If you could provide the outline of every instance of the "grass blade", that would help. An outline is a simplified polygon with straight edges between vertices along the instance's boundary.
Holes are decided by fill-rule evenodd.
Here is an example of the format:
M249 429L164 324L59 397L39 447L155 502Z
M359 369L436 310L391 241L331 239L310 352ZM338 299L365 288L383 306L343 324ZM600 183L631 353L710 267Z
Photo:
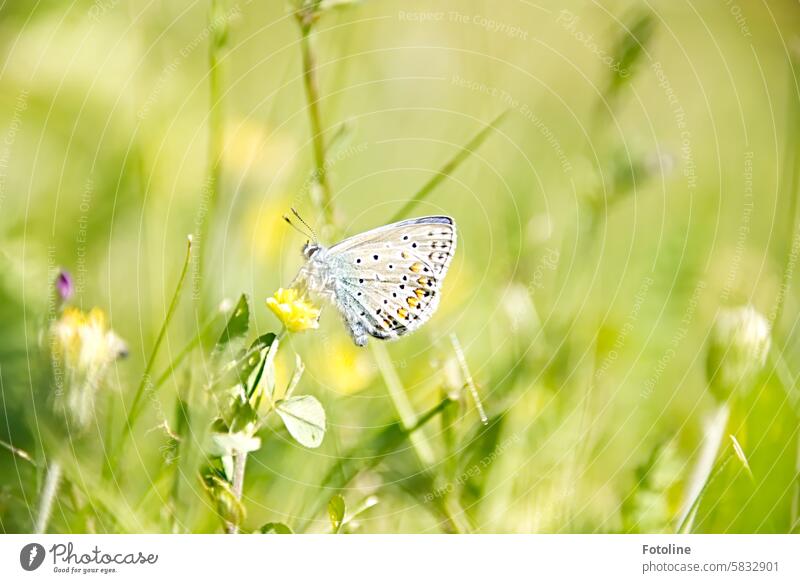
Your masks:
M510 110L505 110L480 131L454 156L413 196L406 203L391 219L389 223L395 222L401 220L417 206L420 202L424 201L443 180L454 173L457 168L476 150L497 127L506 116Z
M167 312L146 365L129 411L127 419L117 446L115 447L111 467L115 466L118 457L132 429L141 410L140 404L146 388L151 381L151 371L162 342L179 302L180 295L191 261L192 239L190 235L187 240L187 250L181 273Z

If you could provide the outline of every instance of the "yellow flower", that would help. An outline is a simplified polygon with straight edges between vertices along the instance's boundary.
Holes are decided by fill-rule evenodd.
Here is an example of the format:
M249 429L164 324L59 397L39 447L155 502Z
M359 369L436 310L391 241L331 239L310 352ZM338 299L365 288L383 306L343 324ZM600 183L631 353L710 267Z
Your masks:
M357 392L365 388L375 376L376 370L366 351L358 349L350 339L338 334L323 344L320 359L314 359L314 370L315 374L323 385L341 395L349 395Z
M94 308L87 314L74 307L67 307L59 319L51 325L51 344L57 401L63 400L67 410L79 426L86 426L91 419L93 412L95 395L105 377L109 366L118 358L127 354L127 347L120 337L109 327L105 313L100 309Z
M321 311L299 294L298 290L291 288L287 289L279 288L274 295L266 300L266 304L281 321L289 332L300 332L305 330L318 328L318 319Z

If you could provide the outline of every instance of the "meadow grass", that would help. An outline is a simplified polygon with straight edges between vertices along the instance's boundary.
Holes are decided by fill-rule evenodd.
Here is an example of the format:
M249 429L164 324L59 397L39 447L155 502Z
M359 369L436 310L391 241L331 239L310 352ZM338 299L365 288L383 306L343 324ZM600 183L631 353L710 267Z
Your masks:
M724 7L648 7L636 2L599 6L446 3L440 11L422 3L294 1L284 5L212 0L196 6L143 7L76 3L85 14L64 20L58 7L0 7L14 42L4 43L0 193L3 275L0 285L0 403L0 525L4 532L348 533L371 532L798 532L800 528L800 455L796 273L798 169L796 57L775 39L796 35L796 24L755 9L747 12L746 29ZM425 214L451 214L458 223L459 243L438 314L422 330L393 344L354 347L335 313L291 287L303 242L280 219L295 207L327 244L374 226ZM794 7L780 2L773 8L780 18Z

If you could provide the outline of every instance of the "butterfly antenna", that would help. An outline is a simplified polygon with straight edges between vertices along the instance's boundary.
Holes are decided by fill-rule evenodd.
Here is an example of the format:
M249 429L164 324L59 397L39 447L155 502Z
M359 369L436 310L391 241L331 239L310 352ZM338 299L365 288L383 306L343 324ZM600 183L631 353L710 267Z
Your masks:
M308 230L312 237L315 242L318 240L316 235L313 229L309 226L307 222L303 219L295 208L291 208L292 212L295 216Z
M284 215L283 214L283 219L294 229L306 238L309 234L301 229L294 223L291 220L288 216Z

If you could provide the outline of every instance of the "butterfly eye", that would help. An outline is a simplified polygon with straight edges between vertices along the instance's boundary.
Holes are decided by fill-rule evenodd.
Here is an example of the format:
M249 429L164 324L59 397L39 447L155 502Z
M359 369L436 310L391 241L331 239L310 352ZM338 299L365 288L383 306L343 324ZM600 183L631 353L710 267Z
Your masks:
M362 260L360 259L362 258L357 258L356 261L357 264L360 264Z
M373 258L376 262L379 258L379 257L376 253L374 256L373 254Z

